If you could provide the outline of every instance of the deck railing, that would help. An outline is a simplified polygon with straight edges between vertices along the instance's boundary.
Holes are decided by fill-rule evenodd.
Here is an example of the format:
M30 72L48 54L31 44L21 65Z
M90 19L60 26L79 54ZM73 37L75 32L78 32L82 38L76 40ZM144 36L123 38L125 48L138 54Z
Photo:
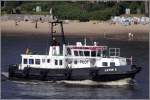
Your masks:
M109 48L109 57L120 57L120 48Z
M130 64L131 66L133 64L133 60L132 55L130 58L126 58L128 65Z

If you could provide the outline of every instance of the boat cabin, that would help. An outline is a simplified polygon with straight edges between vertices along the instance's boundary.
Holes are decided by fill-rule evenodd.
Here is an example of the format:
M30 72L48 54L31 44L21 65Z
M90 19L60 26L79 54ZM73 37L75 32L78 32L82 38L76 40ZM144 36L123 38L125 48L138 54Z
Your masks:
M100 46L96 45L96 42L94 42L94 45L82 45L82 43L81 42L77 42L76 45L63 45L63 51L61 55L60 51L60 47L61 46L57 45L50 46L48 55L40 55L24 54L20 55L22 56L22 62L19 68L22 69L24 69L24 67L43 68L48 68L46 69L54 68L52 69L59 68L67 68L65 67L72 68L78 68L97 67L102 67L119 66L123 66L127 64L126 59L127 58L120 57L120 48L109 48L106 46Z

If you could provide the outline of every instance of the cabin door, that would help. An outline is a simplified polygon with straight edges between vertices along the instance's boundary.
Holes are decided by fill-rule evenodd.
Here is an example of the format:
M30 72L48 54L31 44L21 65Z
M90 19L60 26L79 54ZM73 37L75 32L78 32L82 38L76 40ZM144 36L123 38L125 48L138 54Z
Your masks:
M90 59L90 67L97 67L95 65L96 61L96 60L97 59L94 58Z
M71 59L66 59L66 66L64 67L68 68L72 68L72 63L73 63Z

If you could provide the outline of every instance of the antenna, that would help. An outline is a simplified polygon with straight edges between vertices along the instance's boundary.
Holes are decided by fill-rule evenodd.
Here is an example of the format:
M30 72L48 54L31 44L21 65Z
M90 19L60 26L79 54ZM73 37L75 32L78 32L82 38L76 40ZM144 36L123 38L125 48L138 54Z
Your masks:
M50 21L53 21L54 20L52 12L52 7L49 12L50 16Z
M50 14L51 16L52 14L52 7L49 12Z
M84 39L84 46L86 46L86 36Z

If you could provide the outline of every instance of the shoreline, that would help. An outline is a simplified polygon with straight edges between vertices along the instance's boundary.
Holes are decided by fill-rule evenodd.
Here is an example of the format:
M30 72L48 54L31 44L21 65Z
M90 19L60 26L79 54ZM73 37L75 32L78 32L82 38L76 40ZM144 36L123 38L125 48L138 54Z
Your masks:
M68 38L80 38L84 39L85 37L90 39L97 38L104 40L113 41L128 42L149 42L149 36L148 38L147 36L148 40L147 38L146 40L144 35L144 39L138 39L142 37L140 36L137 37L139 38L134 38L133 40L129 40L127 36L122 36L120 39L120 35L116 36L114 36L114 37L110 35L105 38L104 39L103 35L94 35L88 36L74 35L65 35L67 39ZM44 34L29 34L27 35L1 35L1 38L9 37L12 38L18 38L23 37L27 38L25 37L38 38L36 39L46 37L48 38L50 36L47 34L42 35ZM56 35L56 38L58 36L59 38L59 35Z
M96 23L93 21L89 21L91 22L69 22L68 24L64 24L64 30L65 36L80 36L82 37L87 36L85 37L98 36L103 37L105 36L110 39L117 39L121 40L123 39L128 40L128 33L130 32L134 34L134 40L132 41L149 41L149 24L145 25L136 25L124 26L117 24L111 24L108 22L104 22ZM47 22L38 22L38 28L35 28L35 23L34 23L30 21L27 22L23 21L18 22L18 25L15 25L15 21L13 20L9 20L7 21L1 21L1 36L22 36L39 35L39 36L43 35L47 35L48 36L50 34L49 25ZM56 27L56 31L59 33L58 29L60 28L58 27Z

